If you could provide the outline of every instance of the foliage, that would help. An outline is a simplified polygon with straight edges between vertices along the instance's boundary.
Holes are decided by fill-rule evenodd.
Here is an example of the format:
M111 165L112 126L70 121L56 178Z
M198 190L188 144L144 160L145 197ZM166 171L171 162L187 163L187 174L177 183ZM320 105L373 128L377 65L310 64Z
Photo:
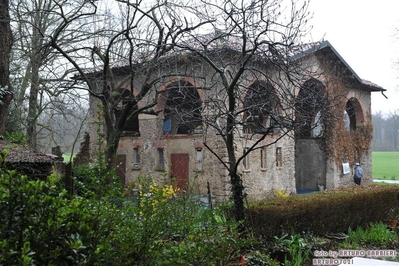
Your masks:
M236 225L224 219L224 215L216 210L211 210L203 206L194 198L187 195L176 196L177 191L169 186L159 186L149 180L140 184L140 191L134 190L125 203L123 210L124 215L120 218L124 221L119 224L123 226L115 230L112 238L114 239L110 246L103 246L104 250L113 250L105 253L109 255L119 253L121 264L128 265L138 263L145 265L210 265L215 264L220 260L226 260L235 256L241 244L237 240ZM107 260L113 258L103 258Z
M270 256L270 255L265 253L258 250L255 250L245 255L245 265L252 266L275 266L280 265L280 263L273 260Z
M354 249L359 247L359 245L366 245L390 248L398 241L398 237L396 233L388 228L385 223L380 222L376 223L372 223L365 229L362 227L358 227L354 230L349 228L348 232L349 236L342 244L342 248L352 248Z
M5 132L5 137L4 135L5 140L6 140L13 143L24 145L26 145L27 141L26 140L26 136L23 132L19 131L12 131L11 133L9 132Z
M14 171L6 171L3 166L0 170L0 203L1 207L0 224L0 261L12 265L32 265L36 264L45 265L64 265L69 263L76 264L88 263L92 260L99 241L107 237L106 230L112 224L112 220L108 218L115 208L105 200L85 200L81 198L73 198L69 200L65 190L56 186L59 180L51 176L46 181L38 180L31 180L28 176L21 175ZM1 163L4 164L5 154L1 153Z
M339 71L337 66L331 66L326 68L333 70L326 74L327 79L326 83L329 88L330 93L329 97L331 98L329 109L330 113L326 114L325 121L325 131L324 135L325 145L325 149L330 158L334 158L336 165L340 167L343 161L353 164L361 161L363 155L369 153L373 134L373 127L371 121L371 114L365 111L365 117L363 122L356 125L356 128L347 129L343 118L347 103L355 99L346 100L346 96L347 92L345 91L350 85L342 78L343 74ZM324 64L332 64L327 60L322 60Z
M394 180L399 178L399 152L372 152L372 160L373 164L372 173L373 178L382 179L392 179Z
M114 177L114 171L112 168L110 173L103 167L96 165L91 166L85 165L83 166L73 167L74 181L76 194L80 196L88 197L89 198L96 194L100 198L104 195L108 193L112 190L116 193L121 190L122 186L118 179ZM112 180L113 185L106 186L107 180Z
M64 189L59 186L60 182L59 176L51 175L46 181L32 180L14 171L8 171L1 167L0 172L0 264L17 265L166 265L212 265L236 256L239 248L246 243L238 240L237 225L228 221L222 212L206 208L193 198L186 195L178 196L176 190L169 186L158 186L151 181L140 183L141 191L123 196L116 182L104 188L102 181L109 179L109 174L100 167L80 170L92 181L79 183L81 196L77 195L70 198ZM96 176L100 182L93 182ZM4 164L5 153L1 158Z
M294 195L284 198L265 199L260 201L253 202L249 209L253 224L253 231L257 237L261 236L269 239L276 235L283 233L289 233L293 227L295 232L311 232L322 235L329 233L338 233L346 231L350 227L365 226L371 222L377 222L385 219L388 214L391 214L391 210L397 211L399 186L393 185L372 185L370 186L365 186L345 188L334 190L327 190L311 194L303 195Z
M279 189L275 191L274 195L279 198L286 198L290 195L289 194L285 192L280 189Z
M305 239L301 237L301 235L292 233L291 235L286 234L281 237L275 237L275 246L284 253L284 265L291 265L300 266L304 262L308 260L311 252L311 249L307 245L307 243Z

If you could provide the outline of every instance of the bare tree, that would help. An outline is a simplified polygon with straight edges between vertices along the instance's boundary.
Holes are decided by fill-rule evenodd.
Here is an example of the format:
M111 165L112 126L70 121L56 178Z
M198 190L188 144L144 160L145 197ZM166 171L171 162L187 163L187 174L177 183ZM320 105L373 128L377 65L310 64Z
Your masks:
M227 169L230 180L236 218L239 222L245 218L244 205L244 189L238 166L251 151L259 148L259 143L272 133L277 135L276 141L293 131L296 122L292 110L295 103L293 87L305 76L303 69L298 69L291 57L294 46L306 30L307 8L306 2L298 7L295 1L289 1L289 6L284 6L285 1L238 1L234 0L214 1L205 0L182 3L175 1L159 1L149 4L142 1L119 1L123 18L117 27L110 28L104 27L99 28L87 23L87 19L99 16L101 12L95 2L68 3L71 8L65 10L61 2L54 11L60 18L55 31L47 36L50 46L66 59L77 73L75 77L76 82L83 81L90 94L101 101L101 114L104 119L105 137L107 145L105 157L111 167L127 120L137 118L139 113L151 112L161 92L156 90L161 80L167 76L200 75L195 73L195 63L204 64L214 73L205 83L205 106L198 102L190 85L177 83L169 88L167 94L174 95L165 105L165 115L180 121L177 131L188 132L202 125L210 128L221 137L226 153L226 158L204 139L204 144ZM235 138L242 136L243 131L254 140L248 150L239 156L236 151ZM182 70L156 73L160 69L167 69L167 62L177 57L180 62L187 60L191 65ZM70 47L61 47L58 42L69 33L77 35ZM315 97L323 98L323 92L317 91L311 83L309 89ZM308 96L301 98L305 102L314 103ZM86 24L78 23L85 18ZM71 24L80 26L72 29ZM182 87L188 89L182 94ZM204 35L204 31L213 32ZM188 14L185 19L181 14ZM86 69L91 64L94 68ZM184 104L183 99L190 102Z
M384 141L384 131L386 131L385 124L385 120L382 113L380 112L373 114L372 118L373 122L373 149L374 151L383 149Z
M0 0L0 34L1 38L0 45L0 135L4 135L5 131L6 120L8 111L8 107L11 101L13 96L11 92L10 83L9 79L10 75L9 67L10 63L10 54L12 42L12 36L10 24L9 4L9 0Z
M373 151L395 151L399 149L399 110L397 110L385 115L380 112L373 114L372 118L373 120L373 148L372 146Z
M50 145L51 141L44 141L44 135L39 133L47 132L51 132L46 136L57 135L55 123L51 123L48 125L41 123L46 114L52 110L59 114L63 114L65 119L68 120L65 110L59 103L60 101L81 105L80 99L84 98L84 95L68 87L69 80L69 76L65 75L66 69L66 65L51 48L45 45L46 40L45 36L54 29L55 21L58 17L54 16L51 10L58 5L55 1L42 0L36 1L13 0L11 7L12 26L14 30L14 45L12 51L11 65L12 69L11 82L15 88L14 99L14 103L11 107L11 114L12 124L6 126L11 130L17 130L21 131L26 129L28 144L34 149L49 150L50 148L43 143ZM60 45L72 43L74 39L70 38L68 39L63 39ZM71 135L74 134L74 130L67 130ZM80 109L79 105L75 109ZM75 108L70 106L71 110Z
M289 1L286 7L287 1L238 1L234 0L216 1L201 0L193 9L193 13L200 17L215 18L212 22L211 33L204 35L191 35L189 41L179 43L180 48L191 52L190 63L197 62L208 67L213 74L205 83L205 106L191 104L184 114L180 113L179 117L190 116L191 125L187 123L180 123L193 128L201 124L205 125L204 144L227 170L230 181L236 221L245 220L244 201L244 188L239 167L242 163L246 164L246 156L252 151L262 147L262 143L268 135L274 135L273 141L266 144L271 146L296 128L294 118L295 92L293 88L298 87L299 81L305 79L306 71L295 64L291 57L295 46L306 31L307 3L297 6L297 1ZM224 148L222 153L220 147L209 142L206 136L211 136L213 131L221 138ZM249 139L251 144L241 153L237 152L238 139ZM317 91L306 95L318 95L323 98L322 92ZM303 102L312 101L308 96L302 99ZM195 110L201 110L202 116L196 114ZM321 110L321 106L314 106L315 109ZM185 108L174 108L182 110Z
M394 150L398 150L399 146L399 109L391 113L390 111L390 113L387 120L387 124L389 125L387 128L389 139L391 139Z
M42 148L48 151L53 147L60 146L63 152L73 155L74 152L76 152L75 147L78 142L82 140L84 134L88 129L88 107L85 98L82 102L80 98L72 99L66 94L64 94L52 99L51 104L46 105L46 106L38 120L38 126L39 130L37 133L37 141Z
M150 2L138 0L134 1L121 1L114 2L114 8L118 5L122 13L117 17L110 16L110 12L97 5L97 1L65 1L57 2L57 6L50 11L58 15L58 21L53 32L45 36L48 42L48 46L64 57L76 74L74 87L87 90L91 96L100 100L102 116L104 121L106 147L105 158L108 168L112 168L120 138L128 119L135 119L141 112L152 112L151 108L156 104L156 97L146 102L141 101L162 77L154 75L154 71L158 68L164 57L170 54L183 34L194 30L207 22L206 20L193 23L181 19L181 5L172 1L158 1ZM72 35L74 41L68 46L61 46L60 41ZM118 65L118 64L129 65L127 73L118 73ZM106 15L108 23L97 23ZM83 82L83 87L78 83ZM87 69L90 65L93 69Z

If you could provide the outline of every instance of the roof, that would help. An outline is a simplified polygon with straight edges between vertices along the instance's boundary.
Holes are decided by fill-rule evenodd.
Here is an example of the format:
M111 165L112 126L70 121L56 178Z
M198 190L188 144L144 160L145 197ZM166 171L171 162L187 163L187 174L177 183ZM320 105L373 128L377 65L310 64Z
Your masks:
M383 92L387 90L378 85L367 80L361 79L356 73L336 50L328 41L322 41L318 42L315 42L289 47L288 56L288 61L295 61L322 50L330 50L344 65L359 83L370 91L379 91ZM202 47L206 45L208 49L212 50L213 49L226 48L234 50L241 50L242 40L238 37L214 32L212 33L198 36L194 39L180 44L175 48L174 52L182 51L186 48L195 46ZM129 66L129 60L122 60L110 63L110 67L113 69L123 69ZM94 74L102 71L102 66L98 66L84 70L86 74ZM267 50L262 52L266 57L274 54L269 45ZM138 55L135 63L139 63L145 61L144 56ZM251 42L248 42L246 48L250 50L253 46ZM73 78L77 78L81 75L78 75Z
M365 86L371 91L380 91L382 92L387 90L384 88L370 81L366 80L360 78L357 74L343 58L331 44L327 41L320 41L322 42L317 42L298 46L296 54L294 50L294 52L290 59L294 61L315 53L322 50L329 49L344 65L351 73L360 84Z
M29 148L29 147L14 143L9 142L5 140L0 140L0 151L7 150L8 154L7 153L6 161L12 163L53 163L57 161L62 161L62 158L52 155L47 155L43 153L37 152Z

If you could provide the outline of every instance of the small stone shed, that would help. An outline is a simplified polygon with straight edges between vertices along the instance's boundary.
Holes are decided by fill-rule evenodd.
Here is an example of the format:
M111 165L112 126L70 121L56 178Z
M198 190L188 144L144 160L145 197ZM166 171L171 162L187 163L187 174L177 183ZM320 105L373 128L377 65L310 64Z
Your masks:
M373 83L360 78L327 40L306 45L297 50L293 50L290 59L308 73L314 73L300 83L290 88L297 102L291 113L301 129L283 136L281 130L271 130L266 138L258 143L258 149L250 153L240 167L245 190L250 198L259 198L267 196L279 190L289 193L297 193L325 188L329 189L354 185L352 180L354 163L361 162L365 175L363 184L372 183L371 170L371 155L370 144L372 137L371 104L371 92L384 93L385 89ZM167 68L158 70L166 76L160 89L168 89L168 93L158 99L158 103L154 108L154 114L141 114L126 123L125 130L118 147L119 172L123 183L127 186L141 176L149 176L161 182L170 182L183 189L190 189L193 193L202 195L207 193L209 185L214 199L218 202L225 200L230 194L228 174L224 167L204 145L204 139L210 147L222 157L225 156L226 151L221 144L221 136L215 132L205 131L205 126L200 123L193 123L188 118L185 122L184 113L192 113L192 117L200 117L207 114L200 112L201 108L193 108L196 104L206 107L211 98L221 96L216 93L206 95L207 81L213 77L213 71L202 65L190 65L190 61L179 59L178 70L192 68L192 75L173 76ZM247 148L257 141L255 129L244 125L240 129L234 144L237 154L243 154ZM98 99L90 97L90 147L92 156L96 149L95 144L98 137ZM336 97L333 119L323 121L319 120L321 107L320 95L327 95L331 98ZM275 101L280 101L274 95L279 95L278 80L272 85L266 81L259 81L248 84L248 88L263 88L277 92L269 95ZM179 89L189 90L188 104L175 108L177 95ZM127 72L119 62L114 73L122 80ZM260 64L259 71L273 71L273 77L279 77L279 70L264 67ZM270 122L265 115L264 124L265 128ZM216 112L211 108L204 108L210 112ZM243 120L248 115L243 111ZM251 99L256 99L257 95L253 94ZM130 91L135 89L125 85Z
M6 141L7 140L0 139L0 151L7 151L6 161L5 165L7 169L11 170L15 170L22 174L26 175L32 178L45 180L48 175L52 173L53 168L62 168L63 162L63 158L55 155L50 155L38 152L35 151L26 146Z

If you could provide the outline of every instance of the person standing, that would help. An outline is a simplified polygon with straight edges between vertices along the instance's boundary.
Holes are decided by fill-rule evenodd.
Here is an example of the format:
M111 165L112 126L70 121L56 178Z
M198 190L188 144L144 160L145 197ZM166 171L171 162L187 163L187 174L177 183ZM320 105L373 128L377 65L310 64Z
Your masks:
M363 170L360 165L361 164L357 163L356 164L354 171L354 181L356 185L360 185L361 184L361 180L363 176Z

